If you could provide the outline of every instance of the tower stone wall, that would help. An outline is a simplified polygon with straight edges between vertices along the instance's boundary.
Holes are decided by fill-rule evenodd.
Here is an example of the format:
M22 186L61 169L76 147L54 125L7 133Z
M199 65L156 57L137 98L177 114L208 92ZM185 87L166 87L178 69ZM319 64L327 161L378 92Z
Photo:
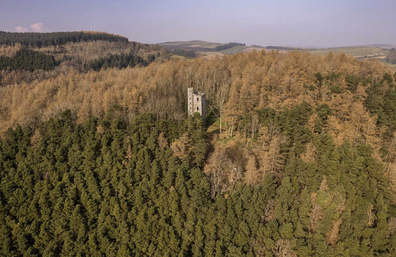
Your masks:
M203 124L205 127L206 119L206 98L205 93L199 92L195 92L193 88L188 88L188 115L190 116L194 114L194 113L198 113L200 114L202 118Z

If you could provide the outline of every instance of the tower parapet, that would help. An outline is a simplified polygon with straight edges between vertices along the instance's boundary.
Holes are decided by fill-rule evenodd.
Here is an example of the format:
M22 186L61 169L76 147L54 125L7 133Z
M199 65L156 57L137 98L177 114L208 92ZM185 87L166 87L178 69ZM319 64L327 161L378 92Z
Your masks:
M190 116L194 114L194 113L198 113L200 114L202 118L203 126L205 126L206 120L206 98L205 93L201 92L197 92L192 88L188 88L188 116Z

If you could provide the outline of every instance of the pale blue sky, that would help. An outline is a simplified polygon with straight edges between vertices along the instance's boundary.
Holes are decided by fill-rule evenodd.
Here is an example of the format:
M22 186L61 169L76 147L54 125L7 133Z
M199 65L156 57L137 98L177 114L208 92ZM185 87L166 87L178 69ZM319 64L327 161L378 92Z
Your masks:
M327 46L360 45L378 43L396 44L396 0L283 0L262 1L256 0L214 0L210 1L202 0L152 0L140 1L114 0L110 1L94 0L0 0L0 30L19 31L63 31L86 30L104 31L123 35L134 41L153 43L169 41L198 39L224 43L232 41L250 44L271 45Z

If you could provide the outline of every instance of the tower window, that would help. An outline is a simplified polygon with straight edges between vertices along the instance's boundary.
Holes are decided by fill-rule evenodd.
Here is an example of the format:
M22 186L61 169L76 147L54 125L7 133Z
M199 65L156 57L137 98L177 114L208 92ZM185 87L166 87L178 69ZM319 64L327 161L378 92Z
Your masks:
M197 98L197 101L199 101L199 98Z
M197 111L199 111L199 107L197 107Z

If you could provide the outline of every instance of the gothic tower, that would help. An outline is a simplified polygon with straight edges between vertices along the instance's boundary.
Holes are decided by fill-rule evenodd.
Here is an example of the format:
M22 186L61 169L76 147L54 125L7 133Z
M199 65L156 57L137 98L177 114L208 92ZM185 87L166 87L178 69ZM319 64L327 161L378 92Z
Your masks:
M205 126L206 120L206 102L205 93L198 92L194 92L194 88L188 88L188 116L190 116L197 112L201 115L203 123L203 126Z

